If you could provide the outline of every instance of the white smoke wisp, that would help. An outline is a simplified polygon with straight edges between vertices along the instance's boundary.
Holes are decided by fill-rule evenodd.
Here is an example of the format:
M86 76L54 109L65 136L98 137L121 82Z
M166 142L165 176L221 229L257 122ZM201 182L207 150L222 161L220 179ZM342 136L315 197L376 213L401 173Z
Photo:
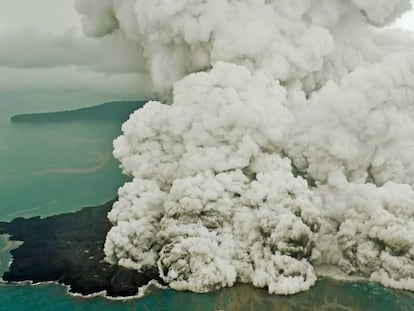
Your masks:
M271 294L292 294L309 289L316 281L314 266L324 264L336 265L347 273L366 277L390 287L414 290L414 110L414 37L411 33L384 28L410 8L408 0L175 0L78 0L76 6L81 15L86 35L102 36L121 31L124 38L136 46L136 58L144 61L155 91L161 98L168 98L170 105L154 101L135 112L123 126L123 134L114 143L114 156L120 161L123 172L134 178L119 190L119 199L108 216L114 226L108 234L105 246L107 261L139 270L157 266L161 276L173 289L204 292L242 282L268 288Z

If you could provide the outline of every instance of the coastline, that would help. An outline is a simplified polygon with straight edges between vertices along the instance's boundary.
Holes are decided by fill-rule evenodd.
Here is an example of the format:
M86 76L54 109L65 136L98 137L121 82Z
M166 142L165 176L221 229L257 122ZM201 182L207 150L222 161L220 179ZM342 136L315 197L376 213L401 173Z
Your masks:
M87 207L77 212L58 215L44 218L36 217L27 219L17 218L9 223L0 222L0 234L10 234L10 239L14 241L24 241L21 245L11 251L12 257L12 262L8 271L3 274L3 281L8 282L13 282L31 281L31 283L55 282L69 286L69 292L88 295L106 291L108 296L117 297L136 296L139 292L139 288L154 280L163 283L155 269L149 269L141 273L134 270L130 270L104 262L104 256L103 247L106 235L111 225L105 216L112 206L113 200L96 207Z
M335 306L341 310L346 306L347 310L383 310L357 307L363 305L389 303L393 310L411 310L409 309L396 309L395 304L410 305L413 299L411 293L404 291L394 291L364 278L346 277L339 277L338 270L330 266L315 268L318 275L317 283L310 290L289 296L273 295L269 294L267 289L256 288L249 284L243 284L239 283L232 287L220 289L209 293L202 294L175 291L152 279L140 285L133 284L135 291L116 295L105 289L88 292L81 292L71 284L60 279L37 282L32 281L28 278L24 281L15 281L6 280L1 282L2 286L17 286L38 288L37 291L46 292L53 290L49 285L65 288L64 293L73 303L92 304L125 303L126 307L135 305L144 306L154 306L159 302L165 303L165 307L156 310L168 310L169 302L181 308L184 301L186 305L183 310L194 310L196 306L204 306L199 310L247 310L251 308L262 310L285 307L289 310L299 310L303 306L309 307L309 310L333 310L328 308ZM49 219L61 224L59 218L76 217L82 222L81 218L90 211L99 210L102 217L106 220L106 212L112 201L97 207L87 207L77 212L43 218L37 217L18 221L31 221L39 223ZM42 260L45 266L52 265L56 258L52 259L46 255ZM16 263L19 263L19 257L15 254L11 267L11 271L16 271ZM359 291L364 292L367 296L351 299ZM402 303L399 299L385 300L386 295L392 295L389 297L402 297ZM22 247L33 242L31 238L19 246ZM0 223L0 231L4 232L6 223ZM106 223L94 217L94 221L101 225ZM10 239L16 239L16 235L12 234ZM84 237L78 236L78 240L82 241ZM36 265L37 261L30 261L31 264ZM43 241L43 245L48 245L47 241ZM323 304L327 309L319 308ZM76 297L82 300L71 300ZM204 303L208 303L209 307L205 307ZM72 234L78 234L74 230ZM315 309L311 306L319 306ZM369 300L358 300L365 298Z
M34 282L29 280L25 281L21 281L11 282L5 281L0 277L0 284L4 285L8 285L25 286L31 287L50 286L48 285L55 286L65 288L66 294L72 297L78 297L84 299L91 299L101 297L111 301L124 301L137 299L142 298L148 294L147 292L153 289L170 289L166 286L162 285L156 280L151 280L149 283L138 288L138 293L134 295L128 296L118 296L116 297L108 295L105 290L100 292L84 295L80 293L76 293L71 291L71 286L60 283L58 281L54 281Z
M10 284L23 284L27 285L48 284L58 284L66 287L69 294L75 296L80 296L85 298L101 296L113 300L135 299L143 297L151 286L159 288L167 288L160 278L157 271L149 270L143 273L104 263L103 245L106 234L110 227L110 222L105 218L115 199L99 206L91 207L86 207L77 212L52 216L44 218L36 217L27 219L17 218L9 223L0 222L0 234L8 234L8 239L13 243L19 243L18 247L10 251L12 259L9 271L4 273L1 283ZM46 223L46 236L49 232L47 226L61 229L62 219L66 222L75 222L84 224L96 231L97 235L84 237L90 231L74 230L69 230L70 234L63 233L64 240L55 240L52 234L50 240L39 241L41 245L49 245L56 243L52 247L59 249L59 245L65 244L74 238L81 244L77 245L71 245L71 249L77 248L86 255L82 258L94 259L89 266L94 270L81 272L94 277L98 275L104 279L108 278L108 270L110 282L98 286L89 278L85 278L80 281L72 278L64 278L65 275L74 272L73 262L66 256L73 256L73 251L66 252L62 250L62 254L56 258L51 258L47 247L40 250L35 231ZM338 267L327 265L314 267L318 278L317 282L324 279L349 283L371 283L369 279L361 276L346 275ZM48 264L53 266L56 261L66 262L60 275L52 274L56 271L44 269ZM91 254L81 243L87 239L89 244L98 244L97 248ZM39 263L43 263L44 266L40 268L42 275L30 272L39 268ZM45 254L39 258L35 255L40 253ZM30 258L30 254L35 254L34 259ZM92 218L95 223L89 223ZM137 277L141 281L137 283Z
M119 101L109 102L89 107L63 111L38 113L20 114L11 116L10 121L13 123L55 123L73 121L82 121L105 120L126 120L132 112L142 107L148 100L139 100L137 101Z

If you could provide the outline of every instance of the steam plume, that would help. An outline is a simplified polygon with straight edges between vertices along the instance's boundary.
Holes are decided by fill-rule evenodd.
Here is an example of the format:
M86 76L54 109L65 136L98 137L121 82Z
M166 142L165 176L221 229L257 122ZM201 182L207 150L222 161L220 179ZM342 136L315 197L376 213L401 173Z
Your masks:
M290 294L309 289L316 280L314 265L334 264L348 273L361 275L391 287L414 290L414 61L413 38L411 34L382 28L410 8L409 1L401 0L160 0L81 0L75 5L82 16L85 33L91 36L103 36L120 31L125 39L136 45L136 58L144 61L157 95L170 101L170 106L152 101L133 114L123 126L123 134L114 143L114 153L125 173L133 177L133 181L124 185L109 217L114 226L106 237L105 252L109 261L134 269L157 266L162 277L172 288L202 292L242 282L268 288L270 293Z

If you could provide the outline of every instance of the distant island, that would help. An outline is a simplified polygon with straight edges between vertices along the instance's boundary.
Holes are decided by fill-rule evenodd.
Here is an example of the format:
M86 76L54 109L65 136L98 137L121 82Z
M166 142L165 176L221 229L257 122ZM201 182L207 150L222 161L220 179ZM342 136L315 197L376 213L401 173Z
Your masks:
M9 282L31 281L35 283L53 281L69 286L70 292L88 295L105 291L108 296L117 297L122 296L133 296L137 294L139 288L147 284L152 280L162 283L156 268L141 272L126 269L120 266L107 264L104 260L104 254L103 247L106 235L111 226L106 216L112 207L113 200L100 206L84 208L77 212L48 217L43 219L36 217L28 219L17 218L9 223L0 222L0 234L7 234L11 235L10 239L24 242L21 246L11 251L13 260L9 271L4 273L3 280Z
M144 105L148 101L144 100L138 101L119 101L109 102L94 106L67 111L49 112L42 113L22 114L15 115L11 117L11 122L39 123L46 122L51 123L56 122L79 121L83 120L87 121L94 120L127 120L130 114Z

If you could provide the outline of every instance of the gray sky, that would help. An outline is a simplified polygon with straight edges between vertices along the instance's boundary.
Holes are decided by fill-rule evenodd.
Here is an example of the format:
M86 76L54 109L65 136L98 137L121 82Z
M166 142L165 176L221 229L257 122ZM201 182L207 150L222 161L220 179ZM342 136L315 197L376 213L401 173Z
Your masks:
M8 32L27 28L44 32L54 32L59 33L69 28L74 27L80 28L78 15L73 8L73 0L68 0L0 0L0 30L3 32ZM43 10L40 8L46 8Z
M56 103L58 109L67 105L75 107L86 106L112 100L141 98L148 97L149 90L148 81L141 76L130 71L137 66L133 63L134 57L123 58L121 63L115 50L110 48L119 44L112 39L98 40L85 38L81 31L80 19L73 7L73 0L0 0L0 105L16 102L29 101L41 110Z
M85 38L82 34L79 18L73 7L73 0L0 0L0 106L7 96L7 102L26 100L32 100L34 104L44 104L45 101L67 103L74 103L78 106L89 105L108 100L117 99L140 98L149 96L147 80L142 76L132 72L138 65L134 63L134 57L120 57L112 47L118 45L114 38L99 40ZM404 28L414 30L414 12L411 12L398 21L397 25Z

